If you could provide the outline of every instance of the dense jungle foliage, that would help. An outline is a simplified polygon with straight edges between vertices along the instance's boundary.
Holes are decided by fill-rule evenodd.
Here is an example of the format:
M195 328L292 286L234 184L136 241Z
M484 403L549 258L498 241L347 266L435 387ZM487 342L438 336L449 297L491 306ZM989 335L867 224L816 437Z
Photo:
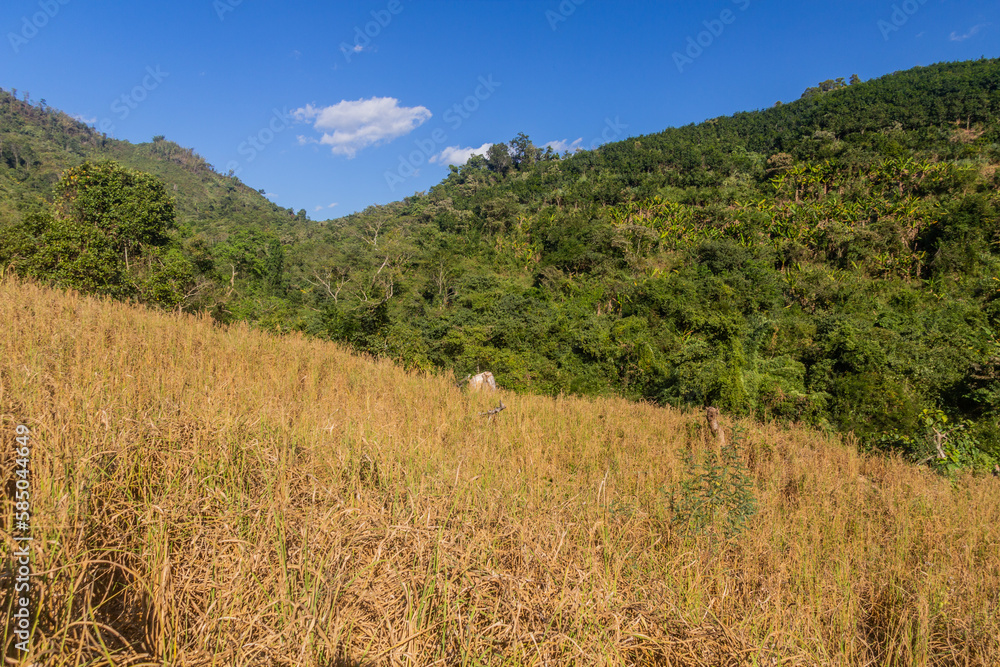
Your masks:
M5 216L0 265L66 285L191 310L209 310L220 321L250 320L273 330L299 329L412 367L453 369L457 377L488 368L505 388L543 393L614 394L675 405L712 404L732 413L803 422L858 435L870 448L897 449L942 468L992 464L1000 447L1000 60L982 60L918 68L869 81L824 82L795 102L629 139L567 156L540 151L523 134L468 162L426 193L328 222L312 222L269 204L235 179L218 175L194 155L163 139L136 146L105 139L60 113L0 96L0 210ZM115 188L139 175L106 159L159 175L176 201L176 215L163 218L157 237L124 244L105 234L102 266L119 265L113 290L59 272L41 256L74 217L66 215L67 167L118 174ZM144 259L129 264L125 246Z

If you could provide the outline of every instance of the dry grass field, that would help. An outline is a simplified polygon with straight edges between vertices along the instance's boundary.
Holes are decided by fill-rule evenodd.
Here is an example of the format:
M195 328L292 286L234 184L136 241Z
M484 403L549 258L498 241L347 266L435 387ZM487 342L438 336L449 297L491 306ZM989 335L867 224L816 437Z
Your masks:
M4 614L14 605L13 527L17 424L30 427L33 634L28 655L16 650L8 621L4 636L9 664L64 665L834 665L998 665L1000 652L1000 479L970 476L948 479L895 460L863 456L849 443L805 429L722 419L757 499L741 531L726 534L720 512L701 527L677 521L678 485L693 474L686 456L713 449L703 415L610 399L547 398L503 393L506 410L489 419L479 414L497 405L499 396L464 393L445 376L414 374L299 335L276 337L242 327L218 328L210 319L153 312L8 280L0 281L0 461L5 482L2 522L6 565L0 583ZM710 478L701 488L707 498L718 498Z

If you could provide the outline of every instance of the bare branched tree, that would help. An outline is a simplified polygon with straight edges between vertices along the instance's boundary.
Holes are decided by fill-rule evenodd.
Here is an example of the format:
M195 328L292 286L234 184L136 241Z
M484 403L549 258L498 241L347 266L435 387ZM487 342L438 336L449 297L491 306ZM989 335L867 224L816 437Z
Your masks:
M340 274L335 277L331 271L327 271L325 277L320 275L318 271L314 271L313 274L314 281L306 277L306 282L316 287L321 288L333 299L335 303L339 303L339 296L344 287L351 281L346 272L337 272ZM332 285L336 279L336 289Z

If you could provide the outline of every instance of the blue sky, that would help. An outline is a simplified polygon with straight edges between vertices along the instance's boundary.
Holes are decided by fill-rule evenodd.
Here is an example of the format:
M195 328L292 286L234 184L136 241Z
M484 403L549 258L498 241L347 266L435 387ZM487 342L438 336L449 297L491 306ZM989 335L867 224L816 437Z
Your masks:
M222 173L232 170L281 206L307 210L312 219L332 218L429 189L448 174L448 164L524 131L536 144L571 150L797 99L805 88L823 80L857 74L864 80L919 65L1000 55L1000 4L993 0L852 0L788 2L729 0L694 2L579 0L379 0L368 2L278 2L267 0L174 0L170 2L113 2L109 0L4 0L0 12L0 88L15 89L94 124L115 137L140 143L160 134L199 153Z

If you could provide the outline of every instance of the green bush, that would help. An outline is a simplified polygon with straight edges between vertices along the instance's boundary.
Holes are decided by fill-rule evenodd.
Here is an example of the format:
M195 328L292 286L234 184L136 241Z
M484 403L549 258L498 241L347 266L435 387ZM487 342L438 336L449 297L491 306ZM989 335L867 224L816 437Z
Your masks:
M914 434L897 430L884 433L873 441L873 446L880 450L901 452L912 461L926 464L943 473L950 474L963 469L986 471L991 470L998 460L995 456L990 455L979 438L980 433L978 425L969 420L951 421L944 412L938 409L923 409L918 417L923 430Z
M728 539L742 532L757 511L757 502L752 478L743 461L738 445L741 439L741 433L735 430L727 445L718 449L708 448L696 453L689 451L685 456L685 469L679 482L671 489L665 492L668 497L672 524L686 534L695 535L710 533L721 527L723 538Z

